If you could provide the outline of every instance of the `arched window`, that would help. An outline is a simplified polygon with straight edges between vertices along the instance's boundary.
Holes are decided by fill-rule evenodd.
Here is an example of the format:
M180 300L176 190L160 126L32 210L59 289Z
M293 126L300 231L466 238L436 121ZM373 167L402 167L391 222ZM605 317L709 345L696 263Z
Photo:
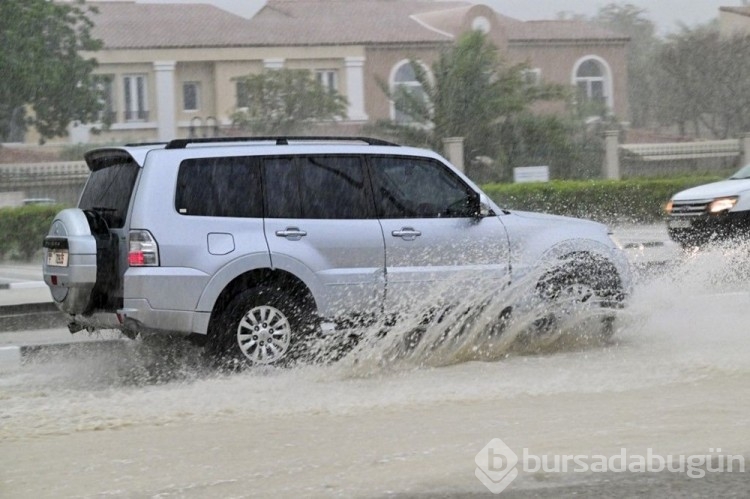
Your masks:
M390 85L391 92L395 99L399 100L399 95L405 93L413 97L422 101L426 101L426 95L422 86L417 79L413 66L409 60L405 60L398 63L391 72ZM409 114L402 109L398 109L393 101L391 104L391 118L395 121L401 123L407 123L415 121Z
M595 56L589 56L579 60L574 67L573 82L577 89L577 98L579 105L591 105L595 107L601 106L602 111L611 110L613 106L612 84L611 71L605 60Z

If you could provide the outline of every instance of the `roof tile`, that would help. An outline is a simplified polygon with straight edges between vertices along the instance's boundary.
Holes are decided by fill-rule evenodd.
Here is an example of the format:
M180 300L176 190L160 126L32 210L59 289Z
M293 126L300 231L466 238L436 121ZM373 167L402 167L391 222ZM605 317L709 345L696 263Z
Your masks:
M252 19L246 19L207 4L153 4L124 1L90 2L99 12L90 16L95 24L92 35L102 40L108 49L220 47L313 45L446 43L452 41L457 19L471 7L471 3L464 1L396 0L270 0ZM520 41L531 40L626 39L589 23L570 21L537 21L523 22L498 14L498 21L507 29L510 40Z
M628 37L583 21L550 20L530 21L508 25L508 35L510 41L553 41L598 40L611 40L628 41Z

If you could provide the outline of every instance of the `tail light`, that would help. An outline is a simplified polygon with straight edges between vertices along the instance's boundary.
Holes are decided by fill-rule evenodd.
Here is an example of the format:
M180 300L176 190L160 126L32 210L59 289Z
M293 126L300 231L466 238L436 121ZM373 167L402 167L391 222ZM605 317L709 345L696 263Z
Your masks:
M131 267L159 266L159 257L158 244L149 231L145 230L131 230L129 234L129 243L128 262Z

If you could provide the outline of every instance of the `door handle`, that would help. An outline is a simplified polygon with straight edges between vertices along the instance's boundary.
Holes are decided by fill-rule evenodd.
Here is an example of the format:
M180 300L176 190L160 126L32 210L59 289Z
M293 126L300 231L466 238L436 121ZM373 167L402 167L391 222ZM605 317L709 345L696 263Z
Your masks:
M401 238L407 241L411 241L417 239L415 238L421 236L421 232L410 227L404 227L403 229L397 230L392 231L392 236Z
M307 235L307 232L296 227L289 227L284 230L279 230L275 232L276 236L281 237L287 238L289 240L298 240Z

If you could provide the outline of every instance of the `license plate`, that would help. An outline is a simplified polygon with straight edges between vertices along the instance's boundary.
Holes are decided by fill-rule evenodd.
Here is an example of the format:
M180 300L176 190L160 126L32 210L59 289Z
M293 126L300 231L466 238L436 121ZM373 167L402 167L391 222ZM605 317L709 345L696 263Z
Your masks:
M691 221L689 220L682 220L679 219L675 220L669 220L668 224L670 228L679 229L686 229L691 227Z
M47 266L68 267L68 249L54 249L56 250L49 249L47 253Z

